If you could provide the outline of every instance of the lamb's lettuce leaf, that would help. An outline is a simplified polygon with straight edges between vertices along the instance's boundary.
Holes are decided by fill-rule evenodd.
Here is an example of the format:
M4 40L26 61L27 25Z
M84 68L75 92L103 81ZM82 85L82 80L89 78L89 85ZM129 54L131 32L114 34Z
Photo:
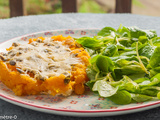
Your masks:
M117 92L118 88L117 87L113 87L109 84L105 81L107 80L98 80L98 82L97 80L93 86L92 91L98 91L99 95L102 97L109 97L113 95Z
M153 97L141 94L135 94L131 93L131 98L137 102L143 102L153 99Z
M103 47L103 41L102 40L98 40L94 38L88 37L83 37L75 40L84 47L90 48L93 49L97 49L101 47L102 45Z
M143 30L136 27L125 27L121 25L117 30L113 28L109 27L104 28L98 32L97 36L91 37L82 37L75 40L84 47L86 51L91 55L90 63L86 70L88 78L90 79L86 84L92 91L98 93L100 96L108 98L112 101L117 104L128 104L132 102L144 102L144 101L160 99L160 39L154 30Z
M114 28L110 27L106 27L104 28L98 32L98 36L110 36L110 35L114 37L114 35L116 31Z
M125 104L129 104L130 103L132 99L131 98L131 94L125 90L119 90L121 91L117 91L116 94L115 94L108 98L110 99L110 100L117 104L121 104L121 105Z
M153 69L160 66L160 47L157 47L154 51L150 59L149 65L150 63L150 65Z

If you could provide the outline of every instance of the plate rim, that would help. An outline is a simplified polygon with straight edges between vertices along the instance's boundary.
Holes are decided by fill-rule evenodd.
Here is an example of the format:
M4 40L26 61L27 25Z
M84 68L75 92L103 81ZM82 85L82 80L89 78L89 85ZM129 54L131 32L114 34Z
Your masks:
M36 32L25 34L20 36L14 37L10 39L6 40L2 42L0 42L0 44L2 44L9 41L23 37L28 36L32 34L33 35L34 34L38 34L48 32L52 32L61 31L74 30L79 30L77 31L84 30L101 30L101 28L78 28L72 29L73 28L69 29L61 29L51 30L47 30ZM68 36L69 36L69 35L68 34Z
M27 105L31 107L39 108L45 110L51 110L55 111L68 112L83 113L94 113L109 112L117 112L121 111L125 112L124 111L132 110L141 109L139 108L144 108L159 104L160 102L160 101L158 101L151 103L146 104L132 107L125 108L113 109L108 109L92 110L79 110L65 109L55 108L47 107L36 105L31 104L26 102L20 101L22 100L17 100L7 96L3 95L0 93L0 100L1 98L1 97L5 99L10 100L14 102L19 103L21 105Z
M111 109L102 109L96 110L98 109L94 110L80 110L64 109L56 108L46 107L38 105L34 105L26 102L20 101L22 100L17 100L8 96L4 95L0 93L0 99L22 107L29 108L29 107L36 108L46 110L57 111L64 112L68 112L72 113L70 112L79 113L102 113L107 112L111 113L112 111L112 113L117 112L123 112L127 111L138 110L142 108L146 108L147 109L149 107L154 106L160 104L160 100L156 101L151 102L153 103L149 103L142 105L141 105L130 107L125 108ZM72 29L64 29L48 30L42 31L30 33L15 37L8 40L6 40L2 42L0 42L0 44L7 43L5 42L11 41L15 39L21 38L27 36L37 34L48 32L64 31L69 30L79 30L77 31L84 30L99 30L102 28L82 28L74 29L70 28ZM27 105L28 107L26 107Z

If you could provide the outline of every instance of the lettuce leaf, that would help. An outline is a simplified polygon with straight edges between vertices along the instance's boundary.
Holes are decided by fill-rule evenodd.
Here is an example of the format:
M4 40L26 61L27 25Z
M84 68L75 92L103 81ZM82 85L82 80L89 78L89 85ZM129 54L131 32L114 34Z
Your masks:
M142 102L150 100L155 100L160 99L160 37L157 37L156 31L152 30L143 30L137 27L127 27L120 25L118 29L110 27L106 27L98 32L97 36L91 37L84 37L76 39L77 42L82 45L85 49L91 55L90 64L86 70L88 78L90 79L86 84L92 91L97 93L103 97L108 98L112 101L117 104L128 104L132 102Z

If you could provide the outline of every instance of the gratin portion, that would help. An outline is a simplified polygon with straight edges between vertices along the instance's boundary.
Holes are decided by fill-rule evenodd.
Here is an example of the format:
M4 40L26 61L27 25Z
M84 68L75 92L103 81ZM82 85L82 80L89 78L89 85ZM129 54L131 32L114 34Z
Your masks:
M29 39L29 44L25 44L13 43L12 46L8 49L8 53L4 53L0 55L0 80L7 86L14 91L15 95L25 95L46 93L48 94L57 95L61 94L66 96L71 94L73 90L78 94L83 94L84 90L84 83L88 80L85 69L89 63L88 60L89 56L87 52L82 48L80 44L76 43L72 37L68 36L69 37L65 37L61 36L55 36L43 38L43 37Z
M65 45L64 46L62 41L54 41L54 40L50 38L46 38L45 40L38 39L30 44L22 45L15 43L13 43L13 49L9 51L5 58L5 59L9 59L11 60L7 62L11 65L16 66L17 71L18 71L21 73L27 74L28 73L32 73L34 74L34 78L37 79L43 80L47 79L52 76L58 76L61 74L65 75L66 77L71 75L70 70L71 72L71 66L72 66L79 63L81 64L81 63L80 59L73 54L70 52L72 52L69 47L70 46Z

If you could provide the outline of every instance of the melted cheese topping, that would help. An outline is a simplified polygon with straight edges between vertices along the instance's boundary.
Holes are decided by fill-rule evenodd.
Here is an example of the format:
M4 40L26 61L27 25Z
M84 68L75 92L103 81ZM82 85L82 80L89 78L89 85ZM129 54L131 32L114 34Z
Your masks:
M50 38L44 38L46 39L42 42L40 39L31 43L32 44L19 45L13 48L8 54L8 58L12 58L10 59L16 61L16 67L23 71L24 73L25 74L30 73L30 72L34 74L34 78L39 79L44 78L46 79L52 76L60 76L58 75L63 74L66 76L70 76L71 66L75 64L79 64L81 63L80 60L71 53L72 52L68 46L62 44L64 43L60 41L55 41Z

